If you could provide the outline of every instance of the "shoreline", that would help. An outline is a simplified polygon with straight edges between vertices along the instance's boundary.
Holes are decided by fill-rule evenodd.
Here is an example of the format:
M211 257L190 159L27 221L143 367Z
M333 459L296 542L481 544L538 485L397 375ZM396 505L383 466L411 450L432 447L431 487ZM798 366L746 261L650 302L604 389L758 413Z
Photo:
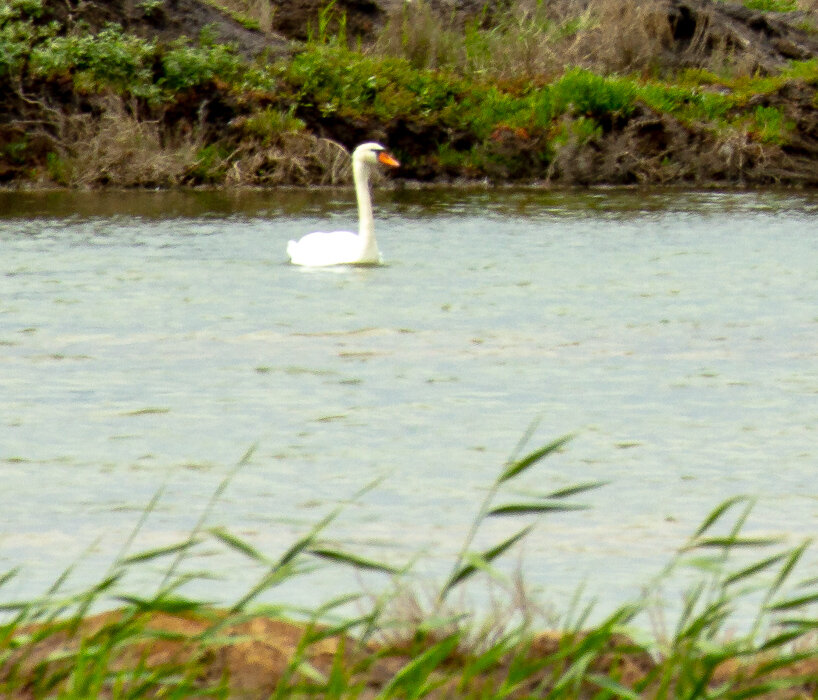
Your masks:
M588 8L569 0L556 16L538 2L536 13L521 0L513 0L508 15L490 15L477 24L479 2L470 2L448 20L436 0L419 0L409 7L379 8L371 21L358 0L343 0L319 12L310 0L288 6L287 27L319 25L308 38L264 33L239 12L242 0L227 14L193 0L182 11L152 0L130 9L88 0L70 11L35 0L17 0L0 22L9 39L0 79L9 96L0 113L0 185L15 190L59 185L70 189L336 185L349 183L348 153L361 141L381 141L401 160L405 186L496 187L505 185L554 188L611 186L703 188L818 187L818 9L796 13L748 10L737 3L687 0L651 0L637 13L618 12L607 0L591 0ZM246 37L241 44L217 43L232 35ZM789 3L812 0L768 0Z
M737 193L767 192L818 193L818 185L804 184L779 184L735 183L716 181L709 183L599 183L584 185L546 182L542 181L515 181L495 182L483 180L433 181L407 180L393 178L377 185L378 192L425 191L521 191L567 193L607 191L642 192L719 192ZM351 192L351 184L277 184L273 185L251 184L219 184L177 185L162 187L136 185L130 186L95 186L82 188L63 186L51 183L42 184L25 183L0 183L0 194L30 194L47 193L80 194L137 193L190 193L203 192L226 193L293 191L291 192Z

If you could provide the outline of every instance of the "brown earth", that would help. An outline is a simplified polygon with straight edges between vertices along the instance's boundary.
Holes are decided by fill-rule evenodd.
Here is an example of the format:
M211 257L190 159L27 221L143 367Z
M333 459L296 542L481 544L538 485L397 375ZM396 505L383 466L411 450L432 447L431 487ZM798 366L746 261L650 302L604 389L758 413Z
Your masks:
M790 59L805 60L818 55L818 36L802 27L805 13L773 13L751 10L737 3L708 0L660 0L640 4L650 10L643 15L643 20L657 24L657 15L663 15L667 22L661 26L661 63L670 67L706 67L713 58L728 57L748 73L772 73L785 67ZM346 17L349 32L373 41L388 17L402 6L405 0L336 0L335 9ZM489 26L505 13L511 0L425 0L430 7L444 22L452 22L455 27L477 19L485 26ZM305 40L309 28L314 28L317 16L327 4L325 0L274 0L274 29L290 39ZM557 0L554 5L563 5L575 14L582 5L591 5L593 0ZM617 12L630 12L629 2L613 7ZM625 63L621 68L628 68L628 50L620 57ZM611 68L609 56L604 68Z
M296 115L305 122L312 141L296 138L261 152L251 144L229 145L238 155L228 174L191 175L191 152L224 136L249 113L275 100L274 96L238 97L217 83L202 86L159 114L111 103L105 98L75 94L69 80L13 88L0 105L0 151L27 138L27 158L21 162L0 158L0 182L13 183L45 169L47 155L53 151L81 164L77 154L93 142L102 163L69 179L73 186L164 186L176 184L309 184L335 181L335 166L321 167L320 158L329 140L350 149L363 140L379 139L404 154L407 164L396 177L425 181L484 179L492 181L533 181L575 185L615 184L748 185L818 185L818 117L816 113L816 86L793 80L772 94L757 97L757 106L778 107L791 127L785 144L765 143L749 130L724 138L704 124L684 123L642 105L627 118L603 125L603 132L589 141L561 144L544 173L541 156L550 134L498 128L487 143L473 143L470 134L458 134L413 114L385 123L364 118L324 114L305 106ZM628 31L605 37L606 23L571 47L571 61L595 69L638 71L658 62L668 70L729 65L742 74L775 74L791 60L818 56L818 37L803 28L804 13L766 13L749 10L738 4L708 0L651 0L621 4L622 12L630 13ZM66 26L82 21L95 31L115 20L128 32L165 41L212 32L217 40L234 43L244 55L281 55L298 50L299 42L316 31L327 0L272 0L271 26L265 31L250 29L210 3L199 0L168 0L148 14L137 0L66 0L48 4L43 21L55 20ZM374 42L391 12L402 6L403 0L336 0L331 17L345 16L348 34L354 41ZM426 0L452 26L477 17L486 25L502 15L510 0ZM442 143L460 150L480 148L485 155L483 168L473 172L452 171L433 156ZM159 159L133 153L133 144L122 144L122 134L132 134L132 142L154 143ZM105 118L124 117L114 136L103 131ZM589 4L606 0L553 0L556 8ZM196 141L184 138L196 130ZM620 6L608 3L609 12Z
M201 0L167 0L147 14L136 0L67 0L63 3L47 3L44 21L55 19L63 25L83 21L96 32L109 23L118 23L128 32L143 37L167 41L181 37L197 38L205 28L214 31L217 41L234 44L246 56L270 51L274 56L292 50L294 46L289 40L304 41L318 26L319 17L328 4L326 0L272 0L272 29L265 32L248 28L212 3ZM700 66L717 54L740 54L744 69L750 72L773 72L782 68L792 59L804 60L818 55L818 37L799 26L804 18L802 13L768 13L750 10L739 4L709 0L662 0L654 4L658 11L666 14L671 32L664 38L665 64L679 66ZM348 31L352 36L373 40L390 15L402 6L404 0L336 0L331 17L345 16ZM480 17L485 25L504 12L509 0L427 0L429 6L447 21L457 24ZM583 0L570 0L573 11ZM231 0L223 0L223 6L229 7Z
M424 649L424 644L413 640L391 645L370 643L362 647L349 637L322 636L323 629L312 627L308 631L317 633L318 640L299 652L299 645L308 630L307 626L259 616L232 623L223 612L213 610L205 615L154 613L137 618L142 637L124 637L143 640L116 646L117 651L108 659L110 671L139 668L166 669L192 664L196 686L204 688L226 682L231 697L244 699L269 698L280 682L310 684L310 680L294 671L293 659L297 656L326 677L338 662L342 662L350 686L358 684L361 698L375 698L391 679ZM74 626L69 623L35 626L19 631L40 640L23 644L0 662L0 685L15 689L5 697L14 700L42 697L42 687L60 687L62 675L73 667L80 644L103 648L134 620L117 611L95 615ZM454 650L436 672L440 684L428 697L440 699L473 696L488 697L509 675L513 661L519 665L521 657L531 662L531 672L509 697L530 697L532 693L542 695L554 668L566 670L573 660L570 653L559 659L567 638L554 633L543 633L492 663L463 685L461 671L470 657L469 650ZM609 650L596 656L589 671L611 678L631 689L658 668L652 656L624 636L614 636L609 642ZM762 677L771 684L767 691L753 696L775 700L815 697L818 692L818 658L795 659L779 668L772 668ZM764 661L749 659L740 666L735 661L716 667L709 687L715 688L729 679L747 679L740 687L750 688L752 676ZM793 679L790 688L775 687L775 680ZM580 697L592 697L599 689L590 687ZM651 682L641 694L650 698ZM552 658L553 662L537 666L537 662Z
M85 23L95 33L110 23L117 23L127 32L148 39L153 37L165 43L183 37L196 40L205 28L213 32L216 42L234 44L240 52L247 56L254 56L267 51L274 55L286 54L290 49L290 44L284 36L249 29L227 14L200 0L165 0L148 14L144 11L137 0L81 0L69 0L65 2L50 2L45 5L44 22L55 20L64 26L72 26L78 23Z

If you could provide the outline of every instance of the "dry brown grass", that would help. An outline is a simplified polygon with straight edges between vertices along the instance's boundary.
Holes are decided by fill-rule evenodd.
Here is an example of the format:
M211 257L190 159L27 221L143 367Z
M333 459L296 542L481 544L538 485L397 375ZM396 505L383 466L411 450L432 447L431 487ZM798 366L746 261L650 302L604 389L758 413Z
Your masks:
M569 65L617 71L649 68L667 48L671 40L671 28L663 0L592 0L586 3L566 0L544 3L537 0L514 0L506 11L495 16L488 27L482 26L480 17L475 18L463 28L454 16L439 16L425 0L418 0L394 11L374 48L377 53L406 56L417 68L449 68L473 74L487 74L505 79L550 75L561 71Z
M196 154L202 143L193 131L170 137L164 133L158 121L140 119L134 107L129 108L118 96L99 97L95 112L67 113L51 110L53 127L55 131L55 156L49 163L50 176L60 184L80 188L89 188L102 185L123 187L144 186L170 186L180 183L185 173L196 161Z
M566 55L570 63L610 71L646 70L653 68L669 48L673 39L667 8L663 0L591 0L586 11L585 29L569 40Z
M418 0L393 11L376 40L373 49L375 53L386 55L396 55L404 57L415 67L421 69L433 69L444 68L462 64L464 58L462 28L458 27L454 15L446 17L440 15L424 0Z
M797 6L800 11L812 15L811 19L816 22L818 22L818 0L798 0ZM818 30L817 26L815 30Z
M234 149L223 152L206 145L198 129L194 127L172 134L156 119L140 119L136 111L116 96L99 97L94 113L67 113L53 109L48 110L52 134L49 138L52 153L47 164L48 176L58 185L86 189L102 186L125 187L160 187L216 181L231 186L254 185L345 185L352 181L350 153L338 142L301 131L283 131L264 139L252 138L241 141Z
M346 184L351 181L351 162L349 152L337 142L305 133L284 133L273 142L264 146L251 144L244 148L234 159L225 177L228 185L252 184L275 185L281 184L294 185L335 185Z
M603 73L634 72L659 73L685 67L700 67L716 72L751 75L759 70L769 72L785 62L776 56L776 36L767 37L757 29L720 13L721 5L694 3L683 6L668 0L510 0L506 9L491 16L477 15L463 22L463 17L440 15L429 0L416 0L393 11L372 50L380 54L405 56L417 68L444 68L472 75L487 75L503 79L549 77L569 67L580 66ZM802 24L818 24L818 0L799 0ZM778 13L769 13L774 23Z

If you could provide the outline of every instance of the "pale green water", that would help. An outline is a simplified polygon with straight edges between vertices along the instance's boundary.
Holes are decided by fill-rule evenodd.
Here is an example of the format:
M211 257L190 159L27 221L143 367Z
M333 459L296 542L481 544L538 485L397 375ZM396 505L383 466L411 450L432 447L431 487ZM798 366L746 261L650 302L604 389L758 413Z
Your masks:
M721 499L744 492L760 498L751 527L764 532L785 532L794 542L818 529L818 196L773 193L549 193L509 191L433 191L378 194L378 236L387 267L308 271L285 265L285 241L314 229L346 227L355 215L347 192L27 194L0 193L0 455L1 569L23 564L24 572L0 597L26 597L42 591L91 545L76 579L91 580L117 554L151 496L164 484L166 491L135 549L176 542L192 527L218 483L251 444L258 450L235 478L209 518L275 557L333 507L379 476L384 482L345 509L328 533L343 547L398 563L427 548L426 570L446 571L485 490L531 420L542 417L530 447L572 431L578 434L567 450L531 473L526 486L543 491L598 478L611 484L581 499L593 508L544 520L523 548L526 577L560 600L587 578L589 591L614 604L637 592ZM255 577L213 547L195 563L227 577L198 589L210 598L228 601L251 586ZM285 594L314 604L339 591L334 575ZM518 525L503 522L486 531L483 544L493 543Z

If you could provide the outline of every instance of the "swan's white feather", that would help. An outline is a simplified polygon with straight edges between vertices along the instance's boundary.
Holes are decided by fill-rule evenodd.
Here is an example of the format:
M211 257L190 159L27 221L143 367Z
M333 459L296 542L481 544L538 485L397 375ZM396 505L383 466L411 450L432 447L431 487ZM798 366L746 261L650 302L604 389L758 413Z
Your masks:
M383 261L379 253L373 257L363 253L359 235L349 231L334 231L332 232L315 232L307 234L297 241L291 239L287 246L287 253L292 264L307 266L323 266L343 264L378 264Z

